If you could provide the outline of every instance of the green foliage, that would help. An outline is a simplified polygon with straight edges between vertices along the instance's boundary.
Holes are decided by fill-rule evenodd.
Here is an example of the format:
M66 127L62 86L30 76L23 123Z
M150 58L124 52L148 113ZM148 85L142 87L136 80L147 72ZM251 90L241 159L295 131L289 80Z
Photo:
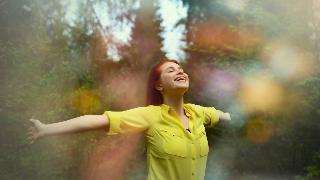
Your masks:
M23 1L13 0L0 3L0 37L0 79L2 83L0 95L0 116L2 129L0 133L1 148L0 169L1 179L53 179L80 179L84 177L86 168L94 149L101 144L100 138L104 136L103 132L79 134L44 139L32 146L27 145L25 133L29 124L28 119L33 117L47 123L57 122L78 116L87 111L80 111L82 106L74 106L70 97L84 97L76 93L84 91L99 99L99 105L90 112L94 114L101 114L106 108L105 99L116 99L111 92L107 97L101 97L101 79L98 70L108 71L105 75L110 76L106 84L119 74L129 75L134 72L145 73L150 63L145 63L142 69L139 65L143 58L137 52L141 51L143 56L153 57L163 56L160 51L149 52L144 51L145 46L138 47L153 36L158 37L157 31L150 31L147 38L136 40L134 46L129 48L124 62L116 63L107 62L95 65L88 54L93 36L88 33L95 25L91 4L96 1L84 1L80 7L83 13L78 17L74 26L70 27L65 21L63 8L58 1ZM225 129L220 127L208 131L208 137L214 152L208 162L208 167L222 168L226 164L227 170L219 173L227 178L227 174L246 175L274 174L280 177L285 174L300 180L320 178L319 142L318 137L319 132L320 73L315 71L310 77L294 82L284 83L286 93L294 92L300 95L299 101L295 101L295 106L290 103L283 105L287 107L281 114L258 114L257 117L266 117L275 127L274 135L266 144L254 144L245 138L245 125ZM228 31L238 35L243 28L254 27L262 34L262 41L247 47L226 45L222 48L210 47L204 48L195 46L187 52L194 58L189 61L197 61L218 69L235 70L241 75L264 67L261 61L265 40L284 39L292 45L303 48L313 54L320 53L319 47L309 38L310 30L305 28L310 14L301 12L310 10L302 9L304 1L250 1L246 11L240 12L231 12L219 1L183 1L190 5L189 20L197 23L188 23L190 29L198 23L213 19L225 23ZM145 164L139 162L145 154L143 146L134 159L138 165L132 164L127 168L128 179L143 179ZM135 37L146 36L145 30L151 25L137 23L138 29L133 33ZM188 95L191 100L198 100L195 92ZM235 121L250 118L234 115ZM216 102L219 108L231 102ZM32 9L31 11L21 10L24 5ZM316 66L319 61L315 55ZM159 26L158 22L152 26ZM220 147L224 151L218 151Z

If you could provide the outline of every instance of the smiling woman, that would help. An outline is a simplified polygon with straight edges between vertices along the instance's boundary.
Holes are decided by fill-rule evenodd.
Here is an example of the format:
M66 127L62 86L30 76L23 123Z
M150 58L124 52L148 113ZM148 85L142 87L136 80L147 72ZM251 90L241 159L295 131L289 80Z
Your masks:
M31 143L44 136L99 129L107 129L107 134L110 135L123 133L144 132L147 139L147 148L148 180L199 180L204 179L206 163L209 149L205 128L214 127L218 122L231 120L229 113L224 113L212 107L205 107L184 102L184 95L187 91L189 87L189 80L188 76L177 62L173 60L161 60L150 72L147 90L147 106L141 107L119 112L113 111L106 111L101 115L86 115L58 123L48 124L44 124L37 120L31 119L33 125L30 129L28 138Z

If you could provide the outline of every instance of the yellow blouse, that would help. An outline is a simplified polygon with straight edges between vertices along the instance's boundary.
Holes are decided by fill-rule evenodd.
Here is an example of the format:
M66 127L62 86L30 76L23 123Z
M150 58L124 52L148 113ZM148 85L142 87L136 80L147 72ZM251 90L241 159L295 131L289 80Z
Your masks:
M208 142L206 136L205 127L213 127L219 120L218 111L212 107L207 107L191 104L184 104L184 111L189 120L189 128L191 132L187 131L183 126L175 110L164 104L159 105L161 106L152 106L140 107L121 112L109 111L105 111L104 115L108 116L110 124L109 135L114 134L141 131L145 131L147 139L147 153L148 175L148 180L202 180L204 179L207 157L209 150Z

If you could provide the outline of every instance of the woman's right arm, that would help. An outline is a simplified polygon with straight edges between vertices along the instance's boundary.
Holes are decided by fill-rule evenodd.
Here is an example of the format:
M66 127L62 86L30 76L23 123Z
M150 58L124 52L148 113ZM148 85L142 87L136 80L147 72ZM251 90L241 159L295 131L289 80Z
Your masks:
M34 143L36 140L42 137L56 135L64 134L69 133L85 131L101 129L108 129L109 127L109 119L104 115L86 115L78 117L72 119L56 123L49 124L45 124L35 119L30 119L30 120L33 124L29 129L28 133L28 137L27 139L29 140L30 144Z

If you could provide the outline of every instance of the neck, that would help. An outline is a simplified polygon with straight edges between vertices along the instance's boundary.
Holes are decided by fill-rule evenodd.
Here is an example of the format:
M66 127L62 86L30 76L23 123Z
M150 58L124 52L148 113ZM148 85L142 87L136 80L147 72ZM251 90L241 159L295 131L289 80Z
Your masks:
M163 100L164 104L168 105L175 110L178 114L178 115L182 115L184 114L183 103L184 105L183 95L163 95Z

